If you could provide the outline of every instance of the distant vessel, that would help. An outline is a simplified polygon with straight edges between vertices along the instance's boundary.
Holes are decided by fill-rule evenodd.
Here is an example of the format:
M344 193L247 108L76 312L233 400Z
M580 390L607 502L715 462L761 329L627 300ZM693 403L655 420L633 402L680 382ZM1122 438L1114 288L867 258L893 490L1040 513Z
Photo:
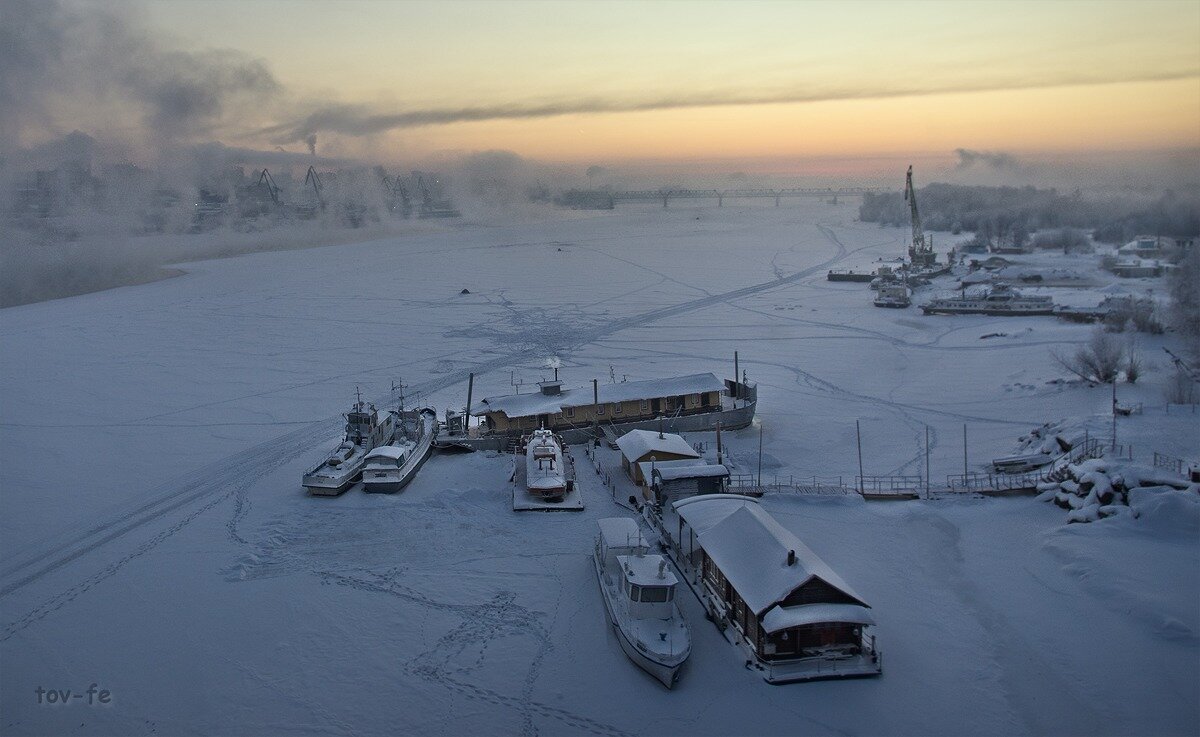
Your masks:
M530 493L546 501L561 501L567 492L566 471L563 458L562 443L550 430L539 429L526 439L525 445L526 463L526 486Z
M401 490L409 483L432 452L434 437L438 426L436 412L431 408L399 412L400 421L392 443L375 448L366 455L362 475L364 491L391 493Z
M392 442L396 426L396 415L391 412L381 412L372 405L364 404L360 395L351 411L346 414L345 438L329 458L303 475L302 485L313 495L335 496L341 494L360 477L367 454L375 448Z
M964 292L963 296L935 299L920 307L925 314L980 314L998 316L1039 315L1050 315L1054 313L1055 307L1051 297L1042 295L1026 296L1004 283L996 283L990 290L986 289L970 296Z
M909 289L904 283L899 284L890 284L879 288L873 301L874 305L878 307L891 308L908 308L911 304L911 299Z
M662 556L647 554L649 548L635 521L629 518L608 518L598 520L599 532L594 548L593 560L609 619L622 649L632 661L669 688L673 687L691 650L690 632L674 600L677 579Z

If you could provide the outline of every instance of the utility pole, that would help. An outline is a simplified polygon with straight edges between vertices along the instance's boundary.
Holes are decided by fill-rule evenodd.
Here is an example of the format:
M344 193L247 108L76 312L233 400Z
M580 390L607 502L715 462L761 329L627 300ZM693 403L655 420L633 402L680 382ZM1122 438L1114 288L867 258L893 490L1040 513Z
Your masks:
M926 496L929 497L930 493L930 451L929 426L925 425L925 476Z
M856 420L856 432L858 453L859 477L859 488L860 496L864 494L863 462L862 453L860 421Z

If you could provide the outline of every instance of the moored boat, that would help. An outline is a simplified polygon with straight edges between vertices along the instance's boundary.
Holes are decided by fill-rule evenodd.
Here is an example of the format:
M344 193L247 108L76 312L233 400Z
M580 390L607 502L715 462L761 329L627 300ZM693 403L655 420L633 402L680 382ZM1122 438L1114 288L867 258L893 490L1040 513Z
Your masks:
M673 687L691 650L690 631L673 598L678 581L663 556L648 554L648 546L635 521L628 518L608 518L598 520L599 532L594 546L593 561L609 620L622 649L633 662L669 688Z
M360 478L366 457L372 449L392 442L396 426L396 415L391 412L378 410L372 405L364 403L360 397L346 417L344 439L327 459L304 474L302 481L304 487L313 495L335 496L342 493Z
M561 440L548 430L541 429L536 431L525 440L526 487L531 494L546 501L561 501L567 492L566 471Z
M873 301L873 304L878 307L889 308L906 308L911 305L911 301L909 289L906 284L889 284L879 288Z
M1043 315L1054 314L1055 306L1051 297L1043 295L1025 295L1004 283L996 283L993 287L973 294L964 293L960 296L934 299L920 307L925 314L980 314L996 316Z
M409 483L432 452L434 436L438 427L436 413L433 409L428 408L417 411L399 412L400 421L392 443L373 449L366 457L362 473L363 491L390 493L401 490Z

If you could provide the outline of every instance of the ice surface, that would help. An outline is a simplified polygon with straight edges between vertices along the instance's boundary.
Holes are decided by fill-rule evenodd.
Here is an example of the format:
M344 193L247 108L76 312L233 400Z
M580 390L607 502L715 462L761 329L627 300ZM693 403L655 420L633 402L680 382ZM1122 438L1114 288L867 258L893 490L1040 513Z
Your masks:
M560 377L571 385L627 375L630 381L710 371L728 378L734 349L759 392L759 423L721 438L736 473L757 473L762 430L762 480L856 475L855 420L860 420L866 473L922 473L927 426L934 479L961 472L964 424L971 470L1010 450L1015 435L1059 417L1101 417L1091 432L1107 426L1112 390L1062 383L1048 349L1084 342L1092 329L1047 318L923 317L914 310L879 310L863 285L826 282L825 271L902 253L907 232L854 222L851 206L676 208L631 208L586 217L413 235L357 244L187 264L180 278L0 311L0 553L0 726L6 734L696 734L1194 734L1200 731L1200 555L1194 506L1177 496L1147 497L1142 514L1067 526L1061 509L1029 499L959 499L887 503L768 494L761 504L870 601L886 669L881 679L771 687L743 667L744 656L718 633L686 589L677 599L693 630L693 653L679 686L669 693L631 666L610 633L589 558L597 518L628 514L593 477L582 485L588 508L571 516L512 512L507 456L483 453L433 456L402 495L304 496L299 476L336 445L355 387L385 408L391 380L407 383L409 401L461 408L469 372L476 372L475 396L499 395L553 376L546 359L561 359ZM1145 460L1153 450L1195 459L1200 416L1162 405L1161 386L1170 369L1159 359L1135 386L1119 385L1120 401L1145 402L1144 414L1119 419L1119 436ZM93 682L113 693L107 707L37 705L36 687L83 690ZM1171 344L1168 336L1138 336L1146 357ZM1102 289L1045 292L1097 304Z

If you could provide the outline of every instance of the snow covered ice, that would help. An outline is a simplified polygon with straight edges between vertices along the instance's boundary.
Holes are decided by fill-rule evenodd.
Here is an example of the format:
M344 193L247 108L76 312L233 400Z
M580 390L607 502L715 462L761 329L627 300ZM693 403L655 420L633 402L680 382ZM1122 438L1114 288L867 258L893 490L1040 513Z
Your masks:
M767 493L762 505L871 602L885 672L876 679L770 687L704 617L695 597L680 591L694 647L679 683L669 693L628 661L610 632L589 559L597 519L630 514L593 483L582 488L586 510L572 514L513 513L504 454L438 454L398 495L305 496L299 477L334 446L356 386L383 408L393 379L438 409L465 405L467 374L476 373L475 397L511 394L514 375L530 391L554 360L566 385L659 378L705 372L731 376L733 350L760 391L756 426L723 437L739 472L756 470L760 424L764 478L855 475L855 420L861 421L866 474L921 474L925 428L932 432L932 479L962 471L962 425L967 424L972 470L1010 452L1014 438L1047 420L1108 416L1110 392L1062 382L1048 349L1084 342L1092 329L1048 318L922 317L917 310L876 310L863 284L826 282L828 268L862 268L902 253L908 231L857 223L853 205L679 207L672 205L495 225L461 225L361 243L184 264L179 278L0 311L2 561L0 572L0 729L6 734L548 734L613 735L847 734L1196 734L1200 729L1200 529L1196 505L1147 498L1144 514L1066 526L1063 511L1028 497L887 502ZM1122 401L1144 401L1145 413L1120 419L1118 432L1139 451L1197 457L1200 416L1162 412L1160 367L1134 386L1121 385ZM36 688L84 691L94 682L113 695L107 706L37 704ZM1080 298L1080 290L1046 288L1036 292ZM1168 337L1142 337L1147 355Z

